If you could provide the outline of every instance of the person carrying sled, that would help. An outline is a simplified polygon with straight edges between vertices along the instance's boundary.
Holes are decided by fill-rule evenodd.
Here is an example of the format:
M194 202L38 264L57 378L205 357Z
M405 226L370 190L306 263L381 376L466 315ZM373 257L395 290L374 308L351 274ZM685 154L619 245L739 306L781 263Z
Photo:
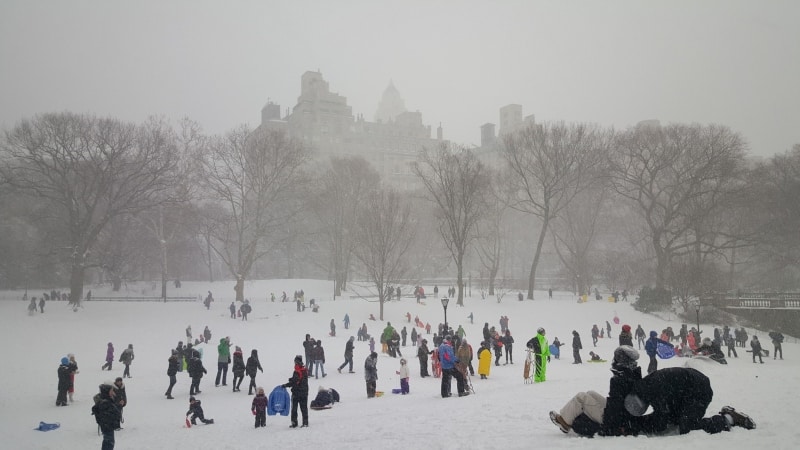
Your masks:
M298 428L298 406L302 414L302 427L309 427L308 414L308 370L303 364L303 360L302 356L298 355L294 358L294 368L293 373L288 382L283 385L284 388L291 388L291 399L292 403L291 412L291 423L290 428Z
M535 370L534 377L534 382L537 383L546 381L546 371L547 365L550 355L549 345L545 337L545 329L541 327L537 329L537 335L527 343L527 347L533 349Z

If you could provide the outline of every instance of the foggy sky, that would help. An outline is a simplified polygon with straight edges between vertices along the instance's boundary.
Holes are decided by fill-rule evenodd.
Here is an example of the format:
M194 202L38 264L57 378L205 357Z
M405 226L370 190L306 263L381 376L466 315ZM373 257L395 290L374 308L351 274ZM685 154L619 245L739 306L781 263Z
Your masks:
M434 128L441 122L446 138L465 144L480 144L479 125L498 122L498 108L510 103L522 104L524 116L535 114L537 121L584 121L624 128L646 119L674 122L721 123L739 132L750 142L751 154L765 156L784 151L800 141L800 1L549 1L239 1L73 1L3 0L0 4L0 127L7 130L21 118L44 112L71 110L140 121L155 113L175 120L185 115L201 123L208 133L221 133L243 123L258 125L260 110L269 98L282 106L282 114L296 103L303 71L320 70L333 91L345 96L355 112L372 121L380 96L391 78L411 111L421 110L424 122Z

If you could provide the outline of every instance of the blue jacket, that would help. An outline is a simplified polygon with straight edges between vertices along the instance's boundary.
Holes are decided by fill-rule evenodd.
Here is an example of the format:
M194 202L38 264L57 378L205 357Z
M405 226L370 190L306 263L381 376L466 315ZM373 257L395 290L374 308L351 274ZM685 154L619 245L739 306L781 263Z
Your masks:
M458 360L455 355L453 349L450 345L446 343L442 343L439 347L438 352L442 370L452 369L455 367L455 363L459 361Z
M268 401L267 414L271 416L275 415L279 413L283 416L289 415L291 400L289 393L282 385L279 385L274 388L270 394Z
M660 343L671 346L671 344L662 340L655 336L651 335L651 337L646 341L645 345L645 349L648 356L653 357L657 355L657 350L659 342Z

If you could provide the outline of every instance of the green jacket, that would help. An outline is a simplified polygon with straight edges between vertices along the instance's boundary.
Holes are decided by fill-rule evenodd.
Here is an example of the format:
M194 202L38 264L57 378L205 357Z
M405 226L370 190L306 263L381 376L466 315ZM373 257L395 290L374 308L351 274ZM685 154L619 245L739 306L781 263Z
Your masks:
M226 338L221 338L218 347L218 362L226 363L230 361L230 345Z

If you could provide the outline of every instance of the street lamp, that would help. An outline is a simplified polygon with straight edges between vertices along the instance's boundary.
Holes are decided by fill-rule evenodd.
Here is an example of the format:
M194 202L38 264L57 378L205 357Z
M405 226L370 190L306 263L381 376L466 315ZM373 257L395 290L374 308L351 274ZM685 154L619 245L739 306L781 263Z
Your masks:
M697 329L699 335L700 329L700 324L699 313L700 309L699 302L695 304L696 309L697 325Z
M448 329L447 324L447 307L449 302L449 298L445 297L444 296L441 300L442 305L444 310L444 317L445 333L446 333Z

